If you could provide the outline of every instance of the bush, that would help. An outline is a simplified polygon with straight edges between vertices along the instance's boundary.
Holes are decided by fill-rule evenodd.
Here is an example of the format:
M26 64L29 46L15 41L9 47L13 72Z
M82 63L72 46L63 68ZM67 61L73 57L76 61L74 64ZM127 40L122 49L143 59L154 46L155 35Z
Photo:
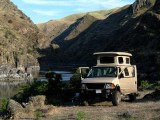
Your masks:
M45 75L46 78L49 79L53 79L55 77L55 73L53 72L47 72Z
M69 100L69 98L72 94L73 93L72 90L69 90L68 86L60 81L62 78L61 74L56 74L53 72L47 72L45 75L48 80L48 82L46 82L36 81L31 84L27 84L22 87L21 92L19 92L16 96L15 95L13 99L14 99L19 102L25 102L29 100L27 99L31 96L42 95L46 95L47 99L46 103L58 103L59 106L60 102L64 101ZM59 102L54 102L56 101L61 101Z
M25 17L24 16L20 16L21 19L25 19Z
M17 37L9 30L6 31L4 36L6 37L4 38L12 38L13 39Z
M42 112L40 111L36 111L36 120L40 120L42 116Z
M146 80L142 80L140 84L139 89L151 89L155 88L155 84L154 83L150 83L150 82Z
M80 70L76 70L76 71L72 77L70 78L70 82L71 88L72 88L77 91L78 90L79 90L81 83L81 75L79 71Z
M76 120L84 120L86 117L86 113L84 112L78 112L76 116Z
M74 90L78 90L80 88L81 82L81 75L79 74L75 74L71 77L70 82L71 88L76 89Z
M16 101L20 102L28 101L28 99L30 96L41 95L45 95L47 90L48 90L48 83L47 82L43 82L37 81L39 82L34 82L31 84L27 84L23 86L22 86L21 90L18 94L13 97L13 99L18 100Z
M0 100L0 111L2 112L6 112L7 110L8 99L4 98Z

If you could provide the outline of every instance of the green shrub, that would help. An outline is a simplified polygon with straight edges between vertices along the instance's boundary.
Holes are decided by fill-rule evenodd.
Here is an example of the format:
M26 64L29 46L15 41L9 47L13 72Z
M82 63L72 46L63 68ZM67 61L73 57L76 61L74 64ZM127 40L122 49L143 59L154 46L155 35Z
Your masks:
M155 84L154 83L150 83L150 82L146 80L142 80L139 88L142 89L151 89L155 88Z
M25 19L25 17L24 16L20 16L21 19Z
M51 79L55 77L55 73L53 72L47 72L45 75L45 76L47 79Z
M66 84L62 83L60 80L62 79L61 74L56 74L53 72L47 72L45 75L48 80L48 82L43 82L35 80L32 84L27 84L23 86L22 85L21 91L22 92L19 92L16 96L15 95L13 99L14 99L19 102L29 101L28 100L28 98L31 96L42 95L46 95L47 99L47 103L56 103L53 101L62 101L64 99L68 99L69 96L67 96L68 91L66 89Z
M5 112L7 109L8 99L4 98L0 100L0 110L1 112Z
M86 113L84 112L77 112L76 116L76 120L85 120L86 116Z
M42 112L40 111L36 111L36 120L40 120L42 116Z
M72 86L69 86L75 90L79 90L81 83L81 75L79 71L80 70L76 70L76 71L72 77L70 79L70 85Z
M13 99L17 100L18 102L22 102L27 101L30 96L41 95L45 95L45 94L48 89L48 83L46 82L42 82L38 81L36 82L35 82L31 84L27 84L22 86L21 90L18 94L13 97Z
M6 31L4 36L6 37L4 38L12 38L13 39L17 37L9 30Z

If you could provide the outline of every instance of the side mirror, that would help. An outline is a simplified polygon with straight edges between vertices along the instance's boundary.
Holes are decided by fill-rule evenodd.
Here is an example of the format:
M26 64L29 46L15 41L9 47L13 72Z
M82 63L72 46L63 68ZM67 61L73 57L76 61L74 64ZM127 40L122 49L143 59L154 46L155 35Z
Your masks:
M87 76L87 74L82 74L82 78L86 78Z
M81 80L82 80L87 77L89 71L89 67L81 67L77 68L79 69L81 76Z

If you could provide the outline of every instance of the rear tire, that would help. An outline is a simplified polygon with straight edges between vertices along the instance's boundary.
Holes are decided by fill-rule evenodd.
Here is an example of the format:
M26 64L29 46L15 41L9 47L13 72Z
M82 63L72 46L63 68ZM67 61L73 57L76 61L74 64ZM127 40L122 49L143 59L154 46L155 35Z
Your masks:
M136 94L134 93L130 94L129 95L129 101L132 102L136 100Z
M119 91L116 91L112 93L112 103L114 106L118 106L121 100L121 95Z

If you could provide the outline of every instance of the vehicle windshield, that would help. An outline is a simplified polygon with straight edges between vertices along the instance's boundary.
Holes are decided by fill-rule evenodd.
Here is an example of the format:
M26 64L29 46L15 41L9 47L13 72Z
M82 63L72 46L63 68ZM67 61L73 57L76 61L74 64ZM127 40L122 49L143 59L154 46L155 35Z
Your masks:
M117 67L93 67L89 72L87 77L89 78L98 77L117 77Z

